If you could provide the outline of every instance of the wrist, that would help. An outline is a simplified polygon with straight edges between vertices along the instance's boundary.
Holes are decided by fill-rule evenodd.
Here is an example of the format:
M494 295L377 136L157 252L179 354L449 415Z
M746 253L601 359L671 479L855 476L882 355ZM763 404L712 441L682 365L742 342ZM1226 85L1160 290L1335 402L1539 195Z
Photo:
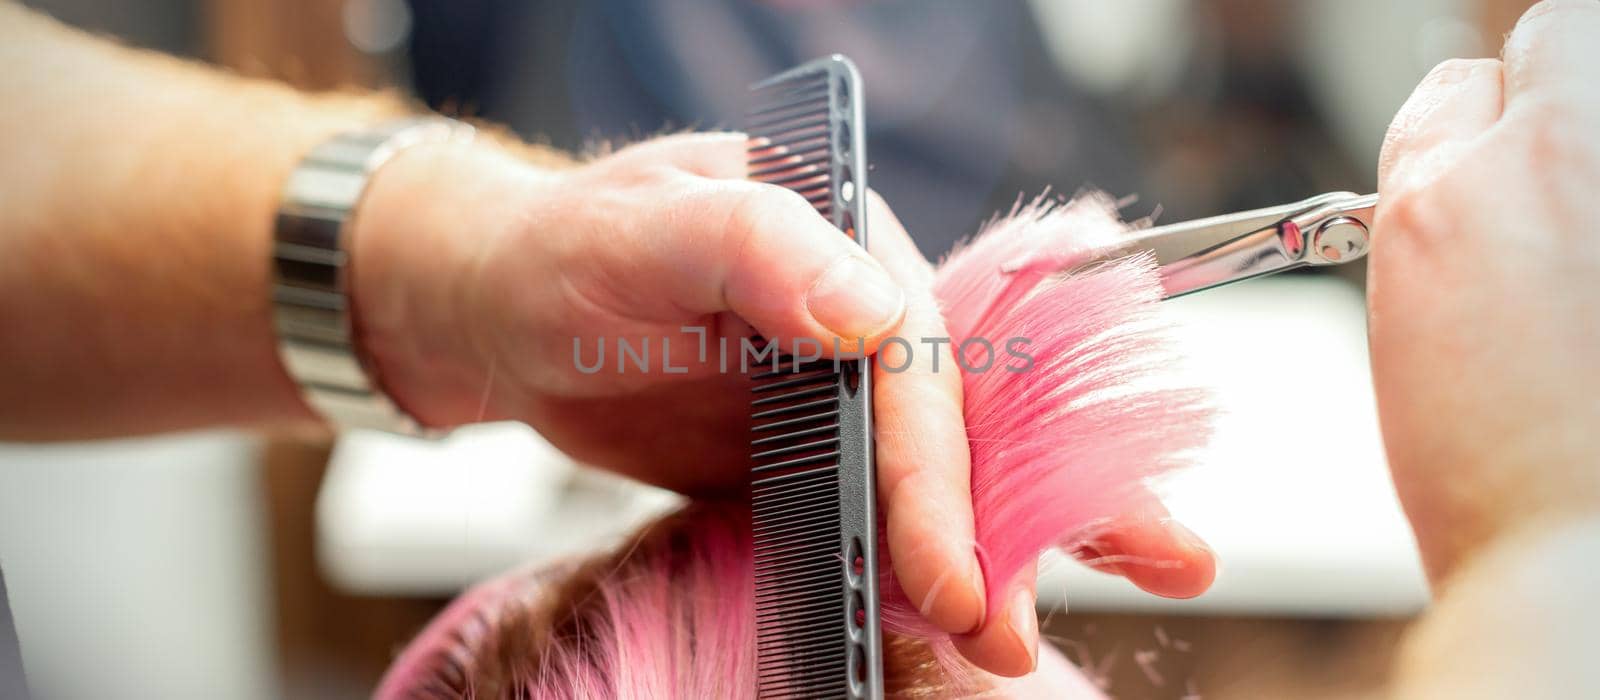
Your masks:
M499 235L521 220L519 209L542 175L489 143L456 144L419 144L396 155L374 174L350 224L348 283L357 348L372 367L384 392L422 425L436 428L510 417L508 410L487 391L495 373L495 357L485 341L489 323L478 295L479 269Z
M1600 571L1592 563L1600 551L1600 513L1584 517L1539 519L1499 537L1463 561L1422 619L1409 630L1398 661L1394 697L1548 697L1566 695L1579 689L1594 690L1595 677L1589 671L1592 644L1586 638L1600 619L1600 609L1593 604L1593 592L1600 588Z
M275 239L284 209L287 185L307 154L340 134L354 132L404 113L397 104L381 98L302 98L297 95L281 96L276 85L251 85L248 103L257 110L252 119L276 124L274 128L247 132L263 141L259 147L240 149L247 153L230 153L223 157L231 164L226 172L238 172L254 180L250 186L233 188L249 199L217 210L235 217L239 211L252 213L241 218L250 222L259 222L264 231L249 234L252 275L264 275L264 280L251 279L251 288L267 287L267 293L260 296L264 306L252 318L258 322L264 315L266 324L251 324L268 334L266 344L251 336L251 347L257 350L271 371L264 375L271 377L274 396L287 397L287 401L272 401L288 407L295 424L324 418L289 369L281 347L283 330L277 327L273 290L278 282L277 276L259 264L260 257L276 255ZM273 118L287 112L293 115L278 119ZM251 113L247 111L237 116L242 120Z
M1421 468L1414 452L1391 461L1397 491L1412 527L1428 577L1436 590L1443 587L1482 552L1492 550L1502 542L1550 524L1600 516L1600 474L1586 436L1591 421L1538 420L1538 426L1497 432L1497 441L1470 445L1468 449L1432 458L1428 468Z

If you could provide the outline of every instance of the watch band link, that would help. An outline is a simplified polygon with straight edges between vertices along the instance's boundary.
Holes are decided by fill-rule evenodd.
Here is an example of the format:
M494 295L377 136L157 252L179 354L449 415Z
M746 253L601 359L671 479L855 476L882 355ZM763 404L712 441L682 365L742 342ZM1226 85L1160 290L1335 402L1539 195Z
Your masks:
M429 434L385 395L375 371L358 352L352 324L346 272L349 262L347 225L374 172L406 147L423 143L471 140L473 129L468 125L438 116L397 120L371 129L337 135L314 148L290 175L276 220L273 254L273 303L280 358L315 411L339 428L367 428L414 435Z

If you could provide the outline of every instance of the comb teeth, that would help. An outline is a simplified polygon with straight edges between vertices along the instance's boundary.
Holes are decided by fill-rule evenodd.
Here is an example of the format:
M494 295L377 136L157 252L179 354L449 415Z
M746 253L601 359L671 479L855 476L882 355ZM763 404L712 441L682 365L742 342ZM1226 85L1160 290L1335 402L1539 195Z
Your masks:
M875 514L870 439L870 380L865 360L796 362L783 356L778 367L752 377L752 507L757 639L757 693L760 698L881 698L881 643L878 629ZM855 127L860 121L856 72L846 59L836 56L812 62L753 86L756 104L747 122L749 178L797 191L840 230L865 245L862 207L855 194L865 192L862 148Z

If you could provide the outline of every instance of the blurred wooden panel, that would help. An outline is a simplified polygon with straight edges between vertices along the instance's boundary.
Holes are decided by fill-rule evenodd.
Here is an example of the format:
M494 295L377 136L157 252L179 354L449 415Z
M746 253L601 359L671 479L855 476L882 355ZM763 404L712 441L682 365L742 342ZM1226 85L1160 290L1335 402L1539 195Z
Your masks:
M213 61L246 75L278 79L301 88L318 90L355 86L375 86L380 78L378 63L355 49L346 38L342 15L347 0L207 0L203 8L207 55Z
M280 690L285 697L337 700L368 697L395 654L444 604L440 600L352 595L335 589L320 575L315 554L316 530L315 503L331 448L327 439L304 439L294 436L275 438L264 454L263 485L269 513L269 537L271 541Z
M1296 700L1381 700L1389 695L1391 663L1409 621L1396 619L1337 620L1058 613L1047 617L1041 627L1043 637L1061 649L1064 656L1098 679L1113 698L1165 700L1252 700L1292 698Z

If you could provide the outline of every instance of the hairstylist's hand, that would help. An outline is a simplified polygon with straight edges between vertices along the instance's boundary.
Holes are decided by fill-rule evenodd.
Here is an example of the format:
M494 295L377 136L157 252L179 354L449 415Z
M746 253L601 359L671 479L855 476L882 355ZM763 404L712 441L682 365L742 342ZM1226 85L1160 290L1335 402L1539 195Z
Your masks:
M740 373L741 340L754 327L786 349L797 336L856 350L862 336L870 349L902 324L906 296L873 258L824 220L797 193L745 180L745 137L736 133L708 133L657 138L568 170L536 169L490 144L419 146L402 153L377 173L355 221L351 272L359 333L388 392L427 425L448 426L491 419L523 419L576 459L689 493L733 488L747 480L749 404ZM624 341L646 356L623 356L618 347ZM719 339L728 338L725 366Z
M744 138L735 134L699 134L660 138L565 172L537 171L489 147L416 147L381 169L355 223L352 277L362 338L391 394L426 423L443 426L499 417L525 420L575 458L685 492L736 488L747 482L748 398L738 372L739 344L752 327L788 346L790 338L844 339L849 350L864 336L869 350L890 334L911 338L948 336L929 291L931 270L891 212L873 197L870 257L786 189L745 181ZM974 633L963 646L977 664L1012 676L1030 670L1036 644L1030 579L1011 610L986 612L976 556L960 379L946 343L935 374L926 344L917 344L910 370L876 375L877 461L888 543L900 582L936 625L954 634ZM1140 518L1096 555L1125 553L1138 560L1199 562L1184 574L1164 565L1128 571L1135 583L1173 595L1194 595L1210 581L1210 555L1159 518ZM617 339L650 339L649 371L618 371ZM606 364L592 374L576 368L572 339L579 339L583 364L594 362L600 337L607 343ZM707 328L707 363L699 362L699 336L679 330L686 325ZM719 368L718 338L729 337L728 372ZM661 352L662 338L669 339L670 365L685 372L668 373Z
M1400 111L1385 143L1380 168L1380 203L1369 273L1371 347L1380 416L1393 475L1432 580L1440 583L1479 549L1518 530L1600 512L1600 318L1600 129L1600 1L1543 2L1529 11L1508 38L1502 60L1448 61L1432 71Z

